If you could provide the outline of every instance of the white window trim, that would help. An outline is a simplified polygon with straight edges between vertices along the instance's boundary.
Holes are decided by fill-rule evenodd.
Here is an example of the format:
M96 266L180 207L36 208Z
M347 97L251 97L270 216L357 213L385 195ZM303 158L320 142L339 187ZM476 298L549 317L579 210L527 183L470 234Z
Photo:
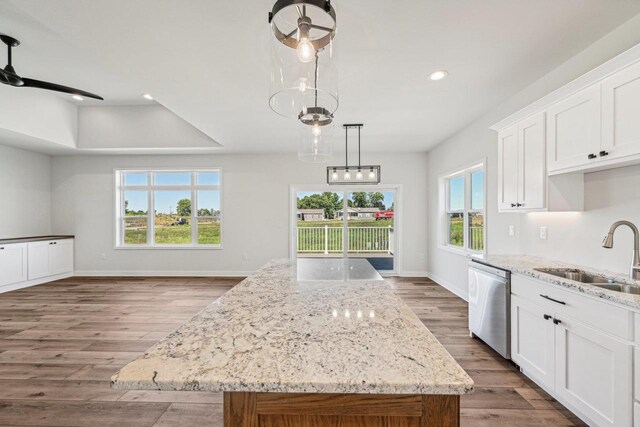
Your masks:
M114 168L114 216L113 220L114 228L114 249L119 250L223 250L224 239L223 230L224 219L223 182L222 168L217 167L204 168L196 167L162 167L150 168ZM184 190L191 191L192 210L190 218L192 226L192 244L156 244L152 242L155 230L155 223L153 215L154 209L154 190ZM136 173L134 172L149 173L148 185L140 186L126 186L126 191L148 191L148 215L144 217L147 219L147 244L141 245L125 245L123 221L124 195L125 190L122 179L124 173ZM210 217L197 217L197 194L197 190L209 190L220 191L220 244L197 244L197 219ZM151 178L153 172L186 172L192 174L190 185L174 186L154 185ZM220 181L219 185L198 185L196 179L196 172L219 172Z
M442 175L438 178L439 202L438 241L438 248L450 252L468 257L485 258L487 250L487 180L486 157L478 161L471 163L450 173ZM484 217L483 246L483 250L479 251L473 250L468 247L469 241L467 233L468 229L468 213L482 212ZM464 200L464 207L462 210L448 211L450 193L449 192L449 180L461 176L465 176L464 189L465 193ZM449 239L448 214L458 212L463 213L463 247L452 245L448 243ZM471 174L480 170L484 170L483 181L483 210L471 209Z

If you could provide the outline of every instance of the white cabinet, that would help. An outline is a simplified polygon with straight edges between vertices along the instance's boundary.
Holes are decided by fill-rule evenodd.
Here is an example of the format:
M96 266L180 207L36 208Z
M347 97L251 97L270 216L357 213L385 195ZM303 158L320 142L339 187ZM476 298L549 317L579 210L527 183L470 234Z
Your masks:
M612 337L565 316L559 316L553 321L557 323L555 330L556 343L555 348L556 361L555 363L556 373L555 391L559 397L584 414L599 426L630 426L632 418L632 378L633 366L632 361L633 345Z
M545 159L545 136L544 129L545 125L544 114L542 113L523 120L518 124L499 133L499 144L498 148L499 170L498 175L499 211L522 211L545 209L546 170Z
M599 82L549 107L547 111L547 166L550 173L566 169L578 167L598 160L601 149L601 86Z
M602 82L602 146L603 154L609 158L620 158L640 154L640 62L619 71Z
M39 241L37 242L32 242L28 243L28 280L34 280L51 275L50 250L52 243L51 241Z
M631 426L633 421L634 374L640 367L634 369L633 312L623 307L534 279L516 274L512 275L511 318L512 358L522 369L524 373L582 418L597 426ZM636 315L636 324L640 323Z
M28 280L27 267L27 243L15 243L4 245L0 244L0 286L10 285Z
M39 279L44 277L57 275L73 271L73 239L63 239L65 240L41 241L28 243L28 276L29 280Z
M553 387L555 379L554 366L555 361L554 354L555 343L553 318L550 310L545 311L543 307L513 295L511 301L511 326L512 358L529 376L533 377L540 383L548 387Z
M499 133L498 154L499 167L498 172L499 187L498 194L500 210L511 210L515 209L518 198L518 168L519 164L518 155L518 127L514 126Z

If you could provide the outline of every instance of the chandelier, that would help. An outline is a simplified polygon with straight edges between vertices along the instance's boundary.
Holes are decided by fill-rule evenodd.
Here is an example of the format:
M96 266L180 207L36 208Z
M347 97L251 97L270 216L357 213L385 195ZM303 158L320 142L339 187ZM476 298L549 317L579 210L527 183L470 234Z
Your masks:
M380 165L361 165L361 129L364 124L344 124L345 134L345 162L344 166L331 166L327 167L327 183L331 185L376 184L380 184L380 175L381 169ZM350 166L348 160L348 129L357 128L358 132L358 165Z

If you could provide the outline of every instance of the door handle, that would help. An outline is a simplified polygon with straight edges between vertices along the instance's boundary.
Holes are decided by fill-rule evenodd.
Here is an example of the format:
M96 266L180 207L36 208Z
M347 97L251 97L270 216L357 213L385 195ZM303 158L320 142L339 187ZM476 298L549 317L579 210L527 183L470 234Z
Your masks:
M548 320L552 318L552 316L545 314L543 316L545 320Z
M553 323L556 325L557 325L563 322L560 321L562 320L557 319L553 319Z
M560 301L550 297L547 295L540 294L541 297L554 302L564 305L566 305L566 303L562 301Z

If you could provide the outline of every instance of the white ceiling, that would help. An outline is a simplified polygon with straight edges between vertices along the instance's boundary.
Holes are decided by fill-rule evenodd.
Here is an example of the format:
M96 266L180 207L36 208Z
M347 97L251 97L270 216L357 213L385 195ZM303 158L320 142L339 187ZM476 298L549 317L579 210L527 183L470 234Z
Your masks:
M340 79L340 106L336 115L338 123L363 122L363 149L380 151L425 151L447 137L638 13L640 1L634 0L386 0L334 0L338 15L338 32L335 42ZM0 4L0 32L19 38L23 44L14 51L14 66L24 76L61 83L104 95L107 104L145 104L139 95L148 92L169 109L222 145L225 152L295 152L298 134L295 122L276 115L268 108L270 28L266 19L273 0L224 1L220 0L3 0ZM431 71L443 68L449 70L449 79L435 83L426 78Z

